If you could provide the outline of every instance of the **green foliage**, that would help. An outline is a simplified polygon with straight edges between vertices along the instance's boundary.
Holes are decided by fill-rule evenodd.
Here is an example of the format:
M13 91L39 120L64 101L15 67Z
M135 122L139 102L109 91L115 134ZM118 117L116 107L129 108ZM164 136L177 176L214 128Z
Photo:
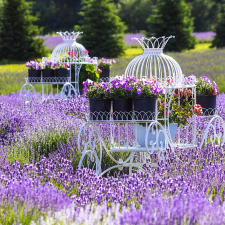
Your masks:
M123 33L125 29L124 24L120 20L120 19L117 15L117 11L114 4L109 0L82 0L82 10L79 14L84 18L81 22L81 30L84 32L81 39L81 42L89 52L91 57L95 56L102 57L111 58L116 57L120 55L124 52L125 46L123 40Z
M34 16L36 14L37 14L41 15L40 20L36 21L35 20L35 25L37 25L44 28L43 31L44 34L54 33L58 31L72 31L73 27L73 25L78 23L77 22L82 18L77 14L80 10L80 0L68 0L64 1L60 0L38 0L32 1L34 0L28 0L34 2L33 7Z
M218 2L218 0L186 0L187 3L190 3L191 7L191 14L194 19L194 31L197 32L212 31L215 25L217 24L218 20L218 15L221 9L221 3Z
M119 15L121 19L127 26L127 32L133 33L140 32L147 29L147 24L146 20L152 12L152 7L156 2L156 0L121 0L119 4Z
M28 60L32 58L40 57L45 55L47 50L43 44L44 40L40 38L36 38L40 31L37 26L33 25L33 22L37 20L37 17L32 16L30 9L31 5L23 0L4 0L3 2L2 15L0 19L0 26L1 24L0 35L1 39L0 46L0 58L4 59L19 60Z
M213 40L212 43L211 47L215 47L220 48L225 47L225 12L224 12L220 14L219 21L215 29L216 35L215 35Z
M182 125L186 125L188 122L188 118L193 116L191 109L193 109L192 102L192 98L191 101L188 101L184 98L189 97L191 97L192 93L188 93L185 97L182 90L182 92L178 92L178 90L175 91L179 93L179 95L178 94L172 97L170 104L170 108L169 121L171 123L178 123L178 126ZM159 96L158 105L158 111L159 113L158 118L164 118L165 108L165 106L169 103L165 103L165 95L161 95ZM182 104L178 104L178 96L180 96L183 100L183 102ZM164 121L161 121L162 125L164 125ZM166 114L168 113L166 110Z
M184 0L160 0L154 9L154 10L152 15L148 18L149 28L150 33L157 37L168 36L173 35L177 38L169 40L164 50L171 51L177 51L179 52L183 50L189 49L193 49L195 46L195 38L192 34L193 30L193 18L191 18L191 13L189 5L186 4Z
M97 82L99 79L99 75L96 70L95 66L92 64L84 64L81 69L80 71L79 80L79 89L82 90L83 88L83 87L82 83L88 79L93 80L91 81Z
M21 202L19 201L14 201L13 203L9 204L6 205L2 203L0 207L0 224L9 225L13 224L17 224L19 221L19 224L27 225L31 224L32 220L34 222L40 223L40 219L42 216L44 220L48 214L45 212L40 212L40 209L38 208L26 209L28 208L26 204L21 204Z
M51 132L46 132L44 135L40 134L36 136L33 136L30 140L15 144L15 145L8 147L7 148L7 160L10 162L14 162L16 159L21 165L24 163L29 163L31 158L34 162L40 161L42 155L43 155L48 158L49 153L51 153L57 150L59 145L63 143L66 144L69 139L75 135L75 134L69 131L55 131Z

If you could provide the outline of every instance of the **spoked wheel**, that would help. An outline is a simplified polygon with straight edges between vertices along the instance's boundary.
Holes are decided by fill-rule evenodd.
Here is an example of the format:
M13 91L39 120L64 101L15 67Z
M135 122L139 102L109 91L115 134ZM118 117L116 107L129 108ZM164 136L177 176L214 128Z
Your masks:
M89 169L95 170L97 175L101 174L102 150L103 152L104 146L102 144L102 139L98 131L95 127L93 127L88 123L86 123L82 125L78 134L78 149L81 155L81 157L79 163L78 168L85 168L85 167Z
M73 95L77 96L78 94L77 92L71 83L68 82L64 84L61 91L61 99L65 99L71 96L72 95Z
M23 110L26 107L30 107L31 105L31 103L35 103L39 102L37 97L36 92L34 88L31 84L24 84L21 90L20 95L21 101L23 105Z

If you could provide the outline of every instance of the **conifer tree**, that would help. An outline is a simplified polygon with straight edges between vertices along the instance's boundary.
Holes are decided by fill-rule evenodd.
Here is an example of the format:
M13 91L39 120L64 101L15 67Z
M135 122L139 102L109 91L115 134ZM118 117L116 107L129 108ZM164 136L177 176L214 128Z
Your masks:
M149 24L149 32L156 37L166 36L166 37L171 35L175 36L175 39L171 39L166 45L165 50L170 51L177 51L179 52L183 50L190 49L194 48L196 38L192 35L193 29L193 18L191 18L191 13L189 5L186 4L184 0L159 0L159 1L155 8L152 16L150 16L148 20Z
M90 56L105 57L109 58L112 57L116 57L124 52L124 47L125 45L123 39L123 33L125 29L125 25L121 21L118 15L117 16L117 11L114 4L109 0L82 0L82 10L79 14L84 18L81 22L81 28L80 28L83 32L81 42L89 52Z
M22 0L3 0L2 14L0 20L0 26L1 24L0 33L0 59L21 60L27 60L32 59L46 55L46 50L44 44L43 46L44 41L40 38L36 38L39 34L39 30L37 26L33 25L33 22L38 19L32 15L30 10L31 4Z
M212 45L209 47L215 47L220 48L225 47L225 12L224 12L220 14L219 21L215 29L216 35L214 37L213 42L212 40Z

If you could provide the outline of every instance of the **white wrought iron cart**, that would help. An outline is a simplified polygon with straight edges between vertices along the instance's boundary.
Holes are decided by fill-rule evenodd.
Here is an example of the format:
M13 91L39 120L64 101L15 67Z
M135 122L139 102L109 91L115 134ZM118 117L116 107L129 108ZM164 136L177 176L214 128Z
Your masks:
M135 38L140 44L144 50L143 54L133 59L128 65L125 71L125 77L146 78L156 79L165 90L164 105L164 115L159 118L158 103L156 102L156 110L154 114L147 112L127 112L121 121L121 112L115 112L109 113L103 112L99 114L94 113L90 113L87 120L80 129L78 136L78 148L81 154L81 158L79 164L79 168L88 167L96 170L96 173L101 176L113 169L117 168L121 170L125 167L129 167L129 174L131 175L133 168L143 170L143 165L148 164L156 168L160 162L168 157L167 151L169 148L172 150L177 147L181 149L201 147L209 142L218 145L223 145L225 141L225 124L221 117L215 112L209 113L201 117L207 124L203 135L197 128L197 116L193 115L188 121L187 125L182 125L178 127L176 123L171 123L170 118L171 108L170 106L173 95L180 89L188 89L192 91L192 104L195 105L196 101L196 88L194 76L192 80L185 78L179 65L173 58L163 53L163 49L170 38L174 38L174 36L157 38ZM116 164L105 170L103 168L102 162L107 155ZM178 104L181 104L182 99L178 97ZM102 130L102 124L106 124L104 130ZM201 141L197 136L202 135Z
M40 102L53 97L60 99L66 98L72 94L78 95L80 94L79 89L79 76L80 70L83 64L92 64L97 65L97 57L90 58L87 51L84 46L75 41L82 32L71 32L65 31L67 32L56 32L62 36L63 42L56 46L53 51L51 55L50 59L43 57L41 62L44 62L49 60L55 64L57 63L62 64L68 63L70 70L69 77L43 77L39 78L33 77L29 77L25 78L26 82L23 86L21 90L21 98L22 102L30 103L32 99ZM42 92L41 99L39 98L32 84L38 84L42 85ZM53 96L53 85L56 85L57 89L57 94ZM73 64L75 68L74 71L74 79L73 81L72 70ZM51 87L49 91L49 89L49 83ZM61 89L60 85L63 86Z

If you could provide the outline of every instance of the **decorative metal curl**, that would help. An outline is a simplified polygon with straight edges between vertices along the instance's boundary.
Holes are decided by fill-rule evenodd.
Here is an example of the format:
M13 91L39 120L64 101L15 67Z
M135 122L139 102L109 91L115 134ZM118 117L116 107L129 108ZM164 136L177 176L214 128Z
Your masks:
M36 92L34 88L31 84L27 83L26 84L25 83L21 89L20 94L20 98L23 105L23 111L25 107L30 106L31 102L39 102L39 100L37 96Z
M74 95L77 96L77 92L71 83L68 82L64 84L61 91L61 99L66 99L66 98L71 96L73 94L71 93L73 90Z
M208 144L208 137L210 140L210 144L215 144L216 146L223 145L224 145L225 141L225 124L223 120L220 116L214 116L209 122L206 129L204 133L204 135L201 141L200 147L201 149L204 143L206 144L204 145Z

